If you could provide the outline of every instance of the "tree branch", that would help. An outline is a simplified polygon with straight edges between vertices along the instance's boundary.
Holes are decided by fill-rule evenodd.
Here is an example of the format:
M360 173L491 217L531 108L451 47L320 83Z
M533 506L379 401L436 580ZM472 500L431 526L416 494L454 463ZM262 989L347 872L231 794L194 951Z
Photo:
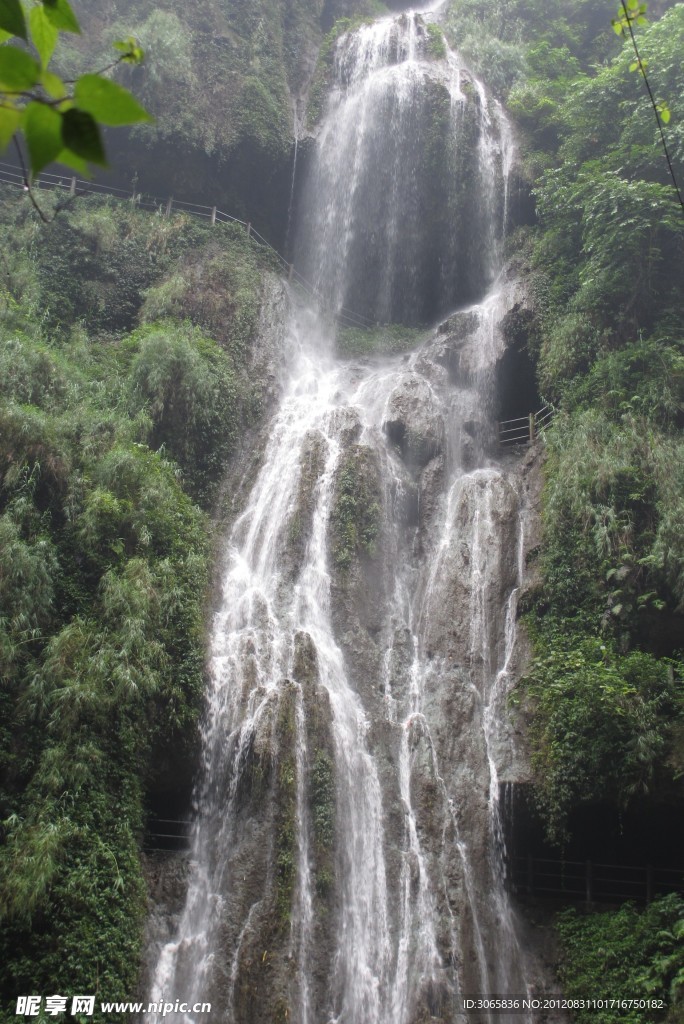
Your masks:
M677 181L671 159L657 102L655 100L637 44L632 25L632 18L628 10L625 0L621 0L621 5L624 15L624 20L627 26L641 75L642 75L657 122L662 146L677 197L681 208L684 213L684 200Z

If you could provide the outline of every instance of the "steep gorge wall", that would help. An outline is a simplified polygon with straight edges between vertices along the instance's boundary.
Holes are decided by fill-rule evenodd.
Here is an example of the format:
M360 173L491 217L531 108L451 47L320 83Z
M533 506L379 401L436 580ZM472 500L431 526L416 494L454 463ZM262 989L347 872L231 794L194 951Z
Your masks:
M212 205L252 221L273 243L284 244L295 133L295 112L307 90L324 33L340 18L368 14L378 5L369 0L205 0L199 7L174 0L109 0L78 11L84 34L63 44L57 57L63 70L89 70L110 62L112 41L135 34L147 52L144 66L116 72L154 114L157 124L125 132L110 132L108 149L113 170L102 177L126 188L135 180L137 188L156 194Z

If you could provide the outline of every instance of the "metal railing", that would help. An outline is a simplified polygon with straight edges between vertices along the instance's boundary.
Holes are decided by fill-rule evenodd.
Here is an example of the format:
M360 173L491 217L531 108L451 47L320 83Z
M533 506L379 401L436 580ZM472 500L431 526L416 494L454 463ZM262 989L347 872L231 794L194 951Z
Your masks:
M320 312L345 326L368 331L377 326L375 322L356 312L344 307L338 310L331 310L324 298L311 283L306 280L253 226L250 221L245 221L224 212L213 206L185 202L172 197L162 198L134 189L128 191L112 186L84 180L65 174L59 175L42 172L33 183L33 190L60 190L75 198L88 195L105 195L164 217L169 217L175 212L205 219L212 225L221 224L235 224L245 229L248 238L255 244L267 249L273 254L289 282L295 285L318 305ZM0 161L0 182L27 191L23 170L18 166Z
M648 903L656 896L684 892L684 868L665 868L647 865L602 864L591 860L575 861L527 856L515 858L509 863L511 888L519 897L589 903L617 903L629 900Z
M527 445L532 443L543 431L548 425L553 417L555 411L548 405L544 405L541 409L534 413L522 417L498 422L498 441L501 446Z
M169 852L179 852L189 849L192 830L194 824L193 820L167 819L154 817L149 820L145 835L143 848L148 852L156 851Z

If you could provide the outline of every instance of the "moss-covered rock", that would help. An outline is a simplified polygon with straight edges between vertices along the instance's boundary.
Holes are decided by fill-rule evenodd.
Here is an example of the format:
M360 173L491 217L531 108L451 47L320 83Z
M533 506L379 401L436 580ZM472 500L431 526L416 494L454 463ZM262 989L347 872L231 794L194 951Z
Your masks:
M345 453L338 468L334 502L331 518L332 532L331 552L335 568L344 571L348 570L356 558L373 556L380 529L381 519L381 496L377 472L372 451L363 445L354 444Z

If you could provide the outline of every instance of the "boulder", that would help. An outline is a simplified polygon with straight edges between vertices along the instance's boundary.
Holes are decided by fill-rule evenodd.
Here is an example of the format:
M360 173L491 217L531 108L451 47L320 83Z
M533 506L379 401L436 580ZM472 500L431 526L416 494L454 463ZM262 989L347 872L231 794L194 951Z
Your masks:
M407 372L389 396L383 428L390 440L397 445L407 463L422 468L434 457L442 452L444 444L444 425L438 403L428 382L416 373Z

